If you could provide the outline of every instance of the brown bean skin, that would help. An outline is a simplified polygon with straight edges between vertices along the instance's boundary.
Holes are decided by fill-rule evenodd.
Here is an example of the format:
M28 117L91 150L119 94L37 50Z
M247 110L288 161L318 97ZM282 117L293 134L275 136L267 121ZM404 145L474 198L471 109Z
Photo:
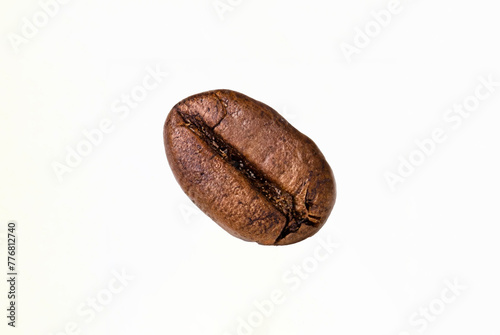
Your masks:
M288 123L283 117L270 107L243 94L228 90L215 90L194 95L183 100L171 109L164 126L164 143L169 164L178 183L191 200L205 213L229 233L241 239L265 245L280 245L293 244L313 235L324 225L334 205L336 197L336 187L332 170L315 143Z

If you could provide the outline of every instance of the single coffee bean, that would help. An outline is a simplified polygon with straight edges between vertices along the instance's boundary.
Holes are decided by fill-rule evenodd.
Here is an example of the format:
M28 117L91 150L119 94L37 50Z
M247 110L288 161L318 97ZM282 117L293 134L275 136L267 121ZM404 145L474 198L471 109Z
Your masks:
M199 208L229 233L244 240L266 245L282 245L295 243L313 235L324 225L334 205L336 197L335 182L331 168L314 142L296 129L272 108L240 93L228 90L216 90L193 95L176 104L170 112L164 125L164 139L167 158L174 175L183 190Z

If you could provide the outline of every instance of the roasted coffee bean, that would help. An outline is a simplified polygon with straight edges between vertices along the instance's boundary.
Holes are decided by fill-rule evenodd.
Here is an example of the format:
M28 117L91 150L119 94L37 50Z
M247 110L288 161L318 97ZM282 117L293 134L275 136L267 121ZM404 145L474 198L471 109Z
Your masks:
M193 95L176 104L170 112L164 125L164 139L167 158L174 175L183 190L198 207L229 233L244 240L266 245L282 245L295 243L313 235L324 225L334 205L336 194L335 182L331 168L314 142L297 130L272 108L243 94L228 90L216 90Z

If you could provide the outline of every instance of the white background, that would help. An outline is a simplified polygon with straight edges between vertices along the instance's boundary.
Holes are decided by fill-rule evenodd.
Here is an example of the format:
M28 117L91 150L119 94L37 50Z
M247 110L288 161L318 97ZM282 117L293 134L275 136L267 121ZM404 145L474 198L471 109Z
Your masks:
M389 1L318 1L222 0L232 9L218 13L212 0L129 1L72 1L50 8L50 18L36 0L2 1L0 7L0 271L1 334L17 334L361 334L500 334L499 211L499 131L500 86L495 88L466 119L451 123L444 120L450 108L472 98L483 77L500 81L499 9L495 1L402 1L386 26L376 25L372 11L387 10ZM328 222L315 237L288 247L267 247L237 240L196 209L178 186L168 166L163 147L162 125L172 105L191 94L221 88L237 90L273 107L318 144L336 174L338 200ZM6 327L6 227L10 219L18 223L18 328ZM114 128L59 180L53 165L66 164L67 153L86 140L83 132L98 128L102 120L110 120ZM148 69L168 73L136 108L116 113L119 100L142 84ZM386 179L388 173L397 173L401 160L413 155L422 163L392 189ZM414 141L429 139L436 128L444 130L446 139L423 157ZM284 302L270 306L265 314L255 306L255 301L266 304L276 290L282 293ZM360 46L352 57L346 57L340 46ZM115 282L116 272L126 272L126 287ZM365 47L359 30L373 29ZM335 250L318 249L330 241L337 243ZM453 281L459 284L456 294L446 289ZM100 311L90 312L92 298ZM302 267L303 279L291 270Z

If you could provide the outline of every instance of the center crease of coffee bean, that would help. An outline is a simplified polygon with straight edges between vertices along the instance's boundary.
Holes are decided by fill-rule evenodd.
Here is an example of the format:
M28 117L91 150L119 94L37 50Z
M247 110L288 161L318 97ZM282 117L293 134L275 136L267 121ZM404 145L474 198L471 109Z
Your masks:
M263 195L265 199L269 202L281 213L285 216L286 222L284 227L275 242L277 243L288 235L297 231L302 224L313 226L318 225L305 217L301 216L294 208L295 199L291 194L283 190L277 185L271 181L239 152L218 135L214 131L213 127L209 127L199 115L190 115L178 111L178 113L185 123L185 126L204 142L220 157L226 162L242 173L254 188ZM320 218L309 215L309 217L316 219ZM310 206L306 203L307 210Z

